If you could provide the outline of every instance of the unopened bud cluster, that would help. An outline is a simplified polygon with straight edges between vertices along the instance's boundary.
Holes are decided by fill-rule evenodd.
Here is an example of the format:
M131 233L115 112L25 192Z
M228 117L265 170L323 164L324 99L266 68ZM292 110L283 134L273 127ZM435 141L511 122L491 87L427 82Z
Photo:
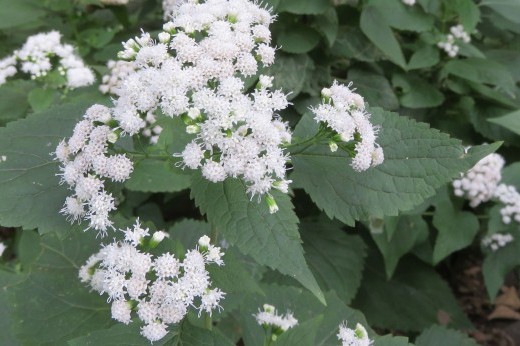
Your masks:
M493 251L496 251L501 248L512 242L514 239L512 235L508 233L496 233L486 237L482 240L482 245L483 245L489 248Z
M125 324L129 324L136 317L144 323L140 333L152 342L162 339L167 333L168 325L179 323L186 315L191 306L202 312L210 314L216 309L221 309L220 300L226 295L218 288L213 288L206 266L211 264L224 265L220 248L210 244L210 239L204 235L199 241L199 246L186 252L183 262L168 252L156 257L144 250L155 247L160 239L164 238L164 232L150 236L149 229L145 228L137 221L133 227L121 231L125 232L125 239L105 246L97 253L91 256L80 269L79 276L82 281L101 294L107 294L111 307L112 318Z
M288 311L285 315L279 315L275 307L268 304L263 304L263 310L259 310L257 314L253 315L259 324L264 328L267 333L268 338L274 341L284 332L298 324L298 320L294 317L292 313Z
M42 79L50 73L61 75L64 80L64 86L70 89L91 85L95 82L95 77L93 73L75 53L72 45L61 43L61 34L55 30L47 33L40 33L29 37L24 44L19 50L14 51L12 55L0 60L0 85L6 82L6 78L14 76L19 71L30 76L31 79Z
M460 42L467 43L471 42L470 34L465 31L463 26L459 24L450 28L450 33L445 36L443 40L438 43L437 46L445 51L448 56L453 58L457 56L460 48L458 44L456 44Z
M339 327L339 332L337 335L338 339L342 342L342 346L367 346L372 345L373 341L369 339L368 334L364 326L357 322L355 329L350 329L347 325L347 321L344 321Z
M332 132L329 144L331 151L335 152L340 144L355 141L355 155L352 160L351 165L354 170L359 172L364 171L371 167L381 164L384 160L383 150L376 142L378 128L373 126L370 120L370 115L365 109L365 103L363 98L352 90L347 86L340 84L335 81L331 87L322 90L322 103L317 107L311 109L314 114L316 121L327 126Z

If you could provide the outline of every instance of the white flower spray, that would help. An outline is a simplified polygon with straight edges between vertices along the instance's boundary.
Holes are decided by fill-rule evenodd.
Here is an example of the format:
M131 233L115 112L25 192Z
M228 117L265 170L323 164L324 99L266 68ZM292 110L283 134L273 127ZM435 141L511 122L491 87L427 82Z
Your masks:
M460 48L458 44L460 42L467 43L471 42L470 34L465 31L463 26L459 24L451 27L450 29L450 33L445 36L437 45L440 48L444 50L449 57L453 58L457 56L459 52Z
M368 334L364 326L358 323L356 325L355 329L350 329L347 325L347 321L345 321L340 324L339 328L339 332L337 335L338 339L342 342L342 346L369 346L374 342L368 338Z
M259 313L252 315L256 318L257 323L263 327L267 335L266 336L269 340L276 341L279 336L284 332L298 324L298 321L289 310L285 315L278 315L276 308L274 306L267 304L263 304L263 310L259 310Z
M215 309L221 310L220 302L226 294L218 288L213 288L206 266L213 264L220 266L224 264L221 249L211 244L207 236L200 238L198 247L188 251L182 261L168 252L156 257L145 251L158 245L157 239L164 239L164 232L159 231L160 235L156 237L157 231L150 238L149 229L143 228L138 219L134 226L125 230L125 239L105 246L97 253L91 256L80 269L79 276L82 281L101 294L106 294L111 305L112 318L127 325L136 317L144 323L140 333L152 342L162 339L167 333L168 325L179 323L186 315L191 306L199 311L199 315L204 312L211 316Z
M57 73L65 78L65 87L72 89L90 85L94 83L95 77L91 69L85 66L82 60L74 51L74 47L68 44L61 43L61 34L55 30L47 33L40 33L29 37L21 48L13 52L13 55L0 60L0 85L6 82L6 79L15 75L18 71L29 75L31 79L42 79L50 73Z

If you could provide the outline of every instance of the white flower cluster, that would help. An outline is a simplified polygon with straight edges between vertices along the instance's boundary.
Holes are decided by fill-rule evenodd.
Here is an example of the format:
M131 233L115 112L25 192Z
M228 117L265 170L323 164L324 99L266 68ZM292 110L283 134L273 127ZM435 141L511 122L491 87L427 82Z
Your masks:
M116 142L119 136L119 131L108 125L113 123L110 109L101 105L93 105L86 112L82 120L76 124L72 136L67 140L61 140L54 153L56 158L61 164L61 183L66 183L74 191L73 195L66 198L65 204L61 212L67 216L71 222L87 219L89 223L89 228L93 228L103 234L113 224L109 219L109 212L115 209L115 198L105 190L105 180L110 180L116 182L122 182L128 179L133 169L133 162L123 154L108 155L108 151L112 144Z
M7 246L2 242L0 242L0 257L2 256L4 252L7 248Z
M323 102L317 107L311 109L315 116L315 120L328 126L333 132L333 137L329 143L332 152L338 150L338 142L348 142L356 140L355 149L355 155L352 161L351 165L353 169L359 172L366 170L372 166L376 166L380 164L384 161L384 156L382 148L376 142L377 127L372 126L370 119L370 114L366 112L364 100L360 95L356 93L347 86L339 84L335 81L331 87L322 90L322 96Z
M457 44L457 41L461 41L465 43L470 43L471 39L470 35L464 31L464 27L459 24L450 28L450 34L446 35L445 39L441 41L437 44L439 48L443 49L447 53L449 57L453 57L457 56L460 48Z
M267 304L263 304L263 310L259 310L258 313L253 315L257 321L257 323L264 327L264 329L269 330L272 328L271 333L271 337L275 340L279 335L298 324L298 320L294 317L292 313L288 311L285 315L278 315L276 308L274 306Z
M408 6L412 6L415 5L416 1L417 0L402 0L402 4L403 3Z
M342 322L339 327L339 332L337 335L338 339L342 342L342 346L367 346L372 345L373 341L369 339L367 332L363 325L357 323L355 329L348 328L346 321Z
M109 60L107 66L109 70L109 74L102 76L102 82L99 87L99 90L104 94L108 94L119 95L118 88L122 80L135 71L135 64L131 61L117 60L119 61Z
M79 274L81 281L90 285L92 289L102 294L107 294L111 303L112 318L126 324L131 323L133 310L137 316L145 324L141 329L141 334L152 342L162 339L167 333L167 325L179 323L186 315L190 306L197 307L199 314L203 311L211 315L213 310L221 309L220 300L226 295L218 288L211 288L211 280L205 265L214 264L223 265L222 254L219 247L211 245L207 236L200 238L198 247L187 252L182 262L169 252L156 257L137 248L141 246L151 248L156 246L155 235L150 239L148 229L142 227L137 220L133 228L125 230L125 241L115 242L104 247L97 253L91 256L80 269Z
M512 235L508 233L496 233L486 237L482 240L482 244L485 246L490 248L494 252L512 242L514 239Z
M61 34L55 30L47 33L40 33L29 37L20 50L14 51L12 56L0 60L0 85L5 83L6 78L13 76L17 72L16 63L20 63L19 70L24 73L29 74L32 79L37 79L45 76L52 71L56 71L66 78L66 87L72 89L90 85L94 83L95 77L93 73L75 53L72 45L61 43ZM53 65L56 59L57 63Z
M131 135L143 132L147 125L145 118L150 112L161 113L171 117L180 116L186 124L186 131L195 137L178 156L182 158L182 165L191 169L201 169L203 176L213 182L220 182L229 177L244 179L248 186L248 192L252 195L269 195L270 189L277 188L286 192L289 183L285 178L287 157L281 146L291 141L291 135L288 126L277 117L276 113L288 106L286 96L280 91L271 91L273 77L261 76L255 92L244 94L244 77L256 75L260 62L264 67L274 63L275 49L270 46L271 36L268 27L273 18L269 12L249 0L209 0L203 3L187 2L177 6L172 20L163 26L164 31L158 35L158 42L153 41L149 34L145 33L124 43L125 50L119 53L120 58L134 61L137 70L125 78L120 84L113 114L123 131Z
M129 1L130 0L101 0L101 3L104 5L111 5L118 6L127 5Z
M484 202L491 200L495 196L495 192L502 178L501 171L505 164L505 161L501 155L493 153L482 159L459 179L453 181L452 185L453 185L455 195L461 197L463 196L470 201L470 206L474 208Z
M501 171L505 164L504 158L500 154L492 153L481 160L472 168L452 183L455 195L469 199L471 207L476 207L481 203L491 200L497 200L504 205L500 211L503 223L508 224L514 221L520 223L520 194L514 186L501 183L502 175Z
M174 16L179 6L184 3L190 2L190 1L191 0L162 0L162 6L164 14L164 19L166 20ZM194 2L193 0L191 2Z

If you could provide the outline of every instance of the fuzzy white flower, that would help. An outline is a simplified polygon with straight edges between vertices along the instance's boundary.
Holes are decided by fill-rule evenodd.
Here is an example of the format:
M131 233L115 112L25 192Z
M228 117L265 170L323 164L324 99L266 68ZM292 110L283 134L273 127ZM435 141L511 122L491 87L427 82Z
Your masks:
M367 332L363 325L357 323L355 329L348 328L346 320L340 324L339 328L339 332L337 335L338 339L342 342L342 346L367 346L372 345L373 341L369 339Z
M257 323L263 326L269 327L270 326L275 329L274 334L282 334L280 333L286 331L291 328L292 328L298 324L298 321L289 310L285 315L278 315L276 308L273 306L268 304L264 304L263 311L261 310L256 314L253 315L257 321ZM280 331L276 331L277 328Z
M514 239L512 235L508 233L496 233L482 239L482 244L487 247L488 247L494 252L512 242Z

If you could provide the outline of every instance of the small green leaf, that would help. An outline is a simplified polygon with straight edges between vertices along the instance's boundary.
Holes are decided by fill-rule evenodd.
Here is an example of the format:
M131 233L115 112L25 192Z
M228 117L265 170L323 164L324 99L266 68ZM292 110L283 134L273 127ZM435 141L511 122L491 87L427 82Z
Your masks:
M433 219L433 224L438 231L438 235L435 244L433 256L433 261L435 265L452 253L468 246L472 243L479 229L479 223L477 218L472 212L457 211L448 199L437 204L435 213Z
M509 113L508 113L499 117L489 118L487 119L488 121L499 125L519 135L520 135L520 110Z
M351 58L360 61L373 62L382 58L382 54L380 52L368 38L363 34L359 28L355 27L342 26L339 29L338 35L332 48L331 49L331 55L341 57Z
M335 290L341 299L348 304L354 297L361 282L364 265L364 260L366 256L366 246L362 239L358 236L348 235L336 225L323 221L321 222L303 223L301 227L301 233L308 263L321 286L329 290Z
M214 183L210 182L197 173L193 175L191 195L203 214L207 215L208 221L221 232L230 245L235 246L243 253L250 256L260 264L266 265L286 275L290 275L323 301L323 295L305 260L297 225L299 220L294 213L292 203L287 195L275 192L273 193L279 208L278 213L270 214L265 202L259 203L255 200L251 201L247 195L245 186L240 180L228 178L223 183Z
M435 325L425 330L419 335L415 341L415 346L436 346L441 345L474 346L478 345L475 341L467 336L467 335L455 330L452 330L442 326Z
M381 13L378 8L371 6L364 6L361 14L360 23L361 29L366 36L393 62L404 69L406 68L406 63L400 46L395 36L383 15Z
M291 93L288 97L289 100L294 99L302 90L305 86L305 84L314 69L314 62L306 54L294 55L282 55L277 56L275 63L266 70L265 73L272 76L276 76L273 82L273 89L281 89L286 93Z
M350 69L348 75L348 80L353 82L353 85L359 94L363 95L364 99L373 107L381 107L387 110L395 110L399 108L399 102L389 82L383 75L358 69Z
M414 52L408 64L408 68L409 70L425 68L431 67L435 65L439 62L440 58L439 51L438 49L432 46L428 45Z
M408 108L429 108L441 105L444 101L444 96L440 91L425 80L415 76L400 74L394 74L392 80L393 86L401 89L401 94L399 98L401 105Z
M386 230L382 233L377 234L371 231L371 235L382 254L385 262L386 276L391 278L401 257L408 253L416 245L425 241L428 236L428 225L422 218L420 215L413 215L409 216L403 216L399 218L391 238L388 239Z
M33 81L17 80L12 80L0 86L0 104L0 125L2 126L8 122L22 118L27 114L30 106L27 100L28 93L35 86Z
M305 25L301 24L295 24L290 26L286 27L286 30L280 33L278 37L277 43L281 48L285 52L298 54L305 53L311 50L317 46L320 40L320 36L317 31Z
M44 110L50 107L58 95L56 91L52 89L39 88L35 88L29 92L28 97L28 101L30 105L35 112L39 112Z

